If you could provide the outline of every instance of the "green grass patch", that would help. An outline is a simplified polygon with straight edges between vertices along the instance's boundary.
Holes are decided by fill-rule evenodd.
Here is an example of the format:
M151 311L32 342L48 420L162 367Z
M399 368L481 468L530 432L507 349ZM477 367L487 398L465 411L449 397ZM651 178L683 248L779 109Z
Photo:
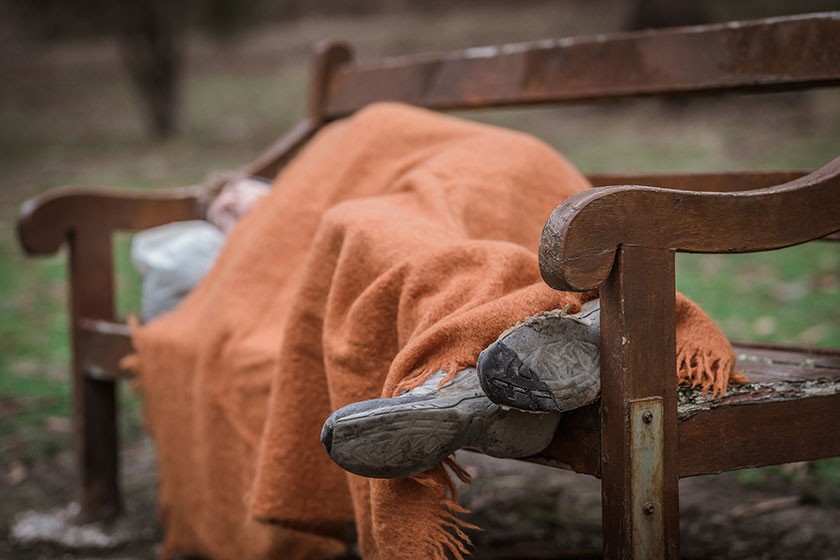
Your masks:
M809 244L772 252L736 255L678 255L677 288L696 301L716 320L731 339L762 341L826 347L840 347L840 251L835 243L815 242Z

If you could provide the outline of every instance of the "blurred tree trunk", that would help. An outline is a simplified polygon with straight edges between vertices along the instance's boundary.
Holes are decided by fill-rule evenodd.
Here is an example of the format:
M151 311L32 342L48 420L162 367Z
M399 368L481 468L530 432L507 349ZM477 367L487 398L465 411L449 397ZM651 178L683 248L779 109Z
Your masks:
M187 23L187 0L120 0L111 4L115 14L118 37L124 62L130 76L136 87L145 111L150 132L160 138L172 136L178 129L179 121L181 74L184 58L184 46Z
M709 20L705 3L698 0L631 0L631 7L627 24L628 29L634 30L675 26L706 24Z

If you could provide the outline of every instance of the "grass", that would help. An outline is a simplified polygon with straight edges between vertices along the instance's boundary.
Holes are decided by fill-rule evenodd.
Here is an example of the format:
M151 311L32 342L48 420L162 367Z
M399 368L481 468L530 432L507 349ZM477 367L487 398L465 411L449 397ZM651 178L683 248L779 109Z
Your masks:
M813 243L807 245L764 254L714 256L680 255L678 261L678 289L698 301L718 322L730 338L829 347L840 347L840 329L838 325L838 304L840 300L840 255L835 244Z
M208 172L239 167L301 116L306 87L304 47L320 36L358 37L360 57L462 47L613 29L621 19L620 10L593 8L590 2L563 2L521 8L514 16L497 10L416 17L394 14L362 19L311 19L292 25L258 29L240 42L217 47L195 39L191 44L191 65L184 86L183 135L160 144L145 138L132 92L121 72L117 54L109 44L83 42L33 49L25 61L0 60L15 71L14 86L0 89L0 245L0 469L15 457L33 461L69 445L67 364L68 356L64 255L34 260L23 259L13 238L13 223L17 206L28 197L60 184L151 189L199 182ZM806 94L732 97L721 100L697 99L670 104L652 100L469 113L467 117L531 132L557 148L584 171L698 171L720 169L814 168L838 155L840 100L834 91L819 91ZM812 244L765 254L731 256L679 255L677 287L702 305L731 337L840 347L840 252L835 244ZM125 315L139 308L138 282L127 257L128 236L116 239L119 311ZM814 463L809 472L836 488L839 462ZM137 433L140 423L136 399L125 396L131 412L126 429ZM623 4L602 1L616 9Z

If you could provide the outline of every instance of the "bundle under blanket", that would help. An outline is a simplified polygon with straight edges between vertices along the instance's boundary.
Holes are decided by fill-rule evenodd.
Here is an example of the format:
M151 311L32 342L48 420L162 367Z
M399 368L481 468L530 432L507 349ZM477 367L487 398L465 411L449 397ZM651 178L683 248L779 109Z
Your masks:
M567 307L570 313L596 294L564 293L549 289L540 278L536 253L542 226L560 201L589 186L584 177L550 147L526 135L395 104L378 104L325 128L281 174L269 195L235 228L215 267L177 310L134 330L140 386L144 393L146 417L159 454L161 511L165 527L163 555L186 554L225 559L330 557L343 551L342 528L355 521L364 558L442 558L466 553L468 543L446 469L441 466L415 477L392 480L365 479L345 472L332 463L319 441L320 427L331 411L358 400L394 396L441 369L451 372L475 364L477 355L504 330L533 313ZM709 318L692 301L677 296L678 379L718 391L726 388L734 359L730 345Z

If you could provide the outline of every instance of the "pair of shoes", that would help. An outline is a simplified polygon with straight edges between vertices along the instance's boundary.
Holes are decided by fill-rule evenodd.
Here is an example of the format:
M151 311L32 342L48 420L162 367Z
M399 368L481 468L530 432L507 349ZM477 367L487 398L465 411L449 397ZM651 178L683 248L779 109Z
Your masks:
M479 355L477 367L458 371L451 381L441 386L445 373L439 371L420 386L397 397L353 403L332 413L323 426L321 440L333 461L346 470L359 475L378 478L394 478L408 476L430 469L459 449L468 449L503 458L521 458L539 453L550 443L563 412L592 403L600 392L599 312L598 299L585 305L581 312L571 315L558 310L535 315L508 330Z
M425 471L440 463L458 449L471 449L494 457L517 458L535 455L550 443L561 414L535 414L504 408L488 399L481 389L475 367L457 372L453 380L442 387L437 387L447 374L441 371L431 376L424 384L398 397L369 400L351 404L336 411L326 420L321 433L321 440L330 456L338 465L352 473L372 478L398 478Z

